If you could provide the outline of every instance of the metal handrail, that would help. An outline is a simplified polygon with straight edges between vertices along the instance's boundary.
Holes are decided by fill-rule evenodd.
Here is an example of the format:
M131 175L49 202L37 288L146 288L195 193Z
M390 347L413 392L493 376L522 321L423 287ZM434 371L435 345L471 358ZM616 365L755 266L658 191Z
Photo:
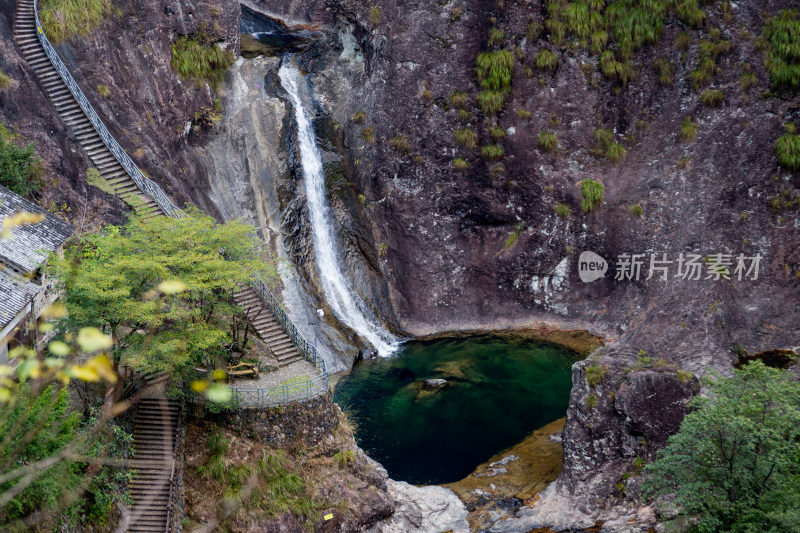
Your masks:
M174 205L158 185L145 176L110 133L47 38L42 29L38 13L38 0L34 0L33 5L37 35L46 55L107 147L143 193L153 199L166 215L181 219L187 216L181 209ZM288 317L287 313L261 278L256 278L252 284L255 291L269 307L303 357L314 365L321 374L301 384L305 384L309 394L319 389L315 384L324 382L324 391L328 386L328 375L324 360L319 355L315 347L305 340ZM297 401L291 398L297 395L290 392L287 385L264 389L232 389L236 392L246 393L256 390L261 398L271 398L279 390L283 393L279 395L287 401Z
M33 4L37 35L46 55L101 138L106 146L144 194L153 199L164 213L175 218L183 218L187 215L173 204L157 184L145 176L110 133L49 41L42 29L38 13L38 0L34 0Z
M173 450L171 472L169 482L170 482L169 503L167 507L167 516L165 533L170 533L171 529L172 507L174 502L175 478L175 473L178 449L180 445L180 436L182 417L184 406L182 401L181 408L178 412L178 418L175 431Z

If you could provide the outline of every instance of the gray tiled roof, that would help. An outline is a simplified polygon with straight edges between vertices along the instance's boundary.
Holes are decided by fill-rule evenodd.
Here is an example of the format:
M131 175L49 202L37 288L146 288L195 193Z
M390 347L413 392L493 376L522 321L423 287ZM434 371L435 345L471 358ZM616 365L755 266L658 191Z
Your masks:
M59 248L74 230L73 226L44 210L38 206L5 188L0 185L0 225L5 218L20 212L40 213L45 215L45 219L41 223L21 226L12 229L10 237L0 239L0 263L5 263L25 273L32 273L47 257L48 253Z
M6 326L16 316L17 316L33 297L37 294L41 287L33 283L26 281L18 276L0 270L0 329Z

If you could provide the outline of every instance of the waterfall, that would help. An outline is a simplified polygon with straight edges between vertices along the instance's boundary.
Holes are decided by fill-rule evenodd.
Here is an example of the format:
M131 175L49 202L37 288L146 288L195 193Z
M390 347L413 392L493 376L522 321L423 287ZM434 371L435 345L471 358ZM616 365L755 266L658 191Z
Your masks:
M374 347L382 357L396 350L399 341L378 323L359 296L353 290L343 275L338 259L336 244L331 223L332 217L327 203L322 162L311 122L305 111L299 92L300 73L295 66L288 66L284 63L279 70L279 77L282 85L291 98L295 111L300 149L300 155L311 222L314 248L319 277L326 301L338 319L354 330Z

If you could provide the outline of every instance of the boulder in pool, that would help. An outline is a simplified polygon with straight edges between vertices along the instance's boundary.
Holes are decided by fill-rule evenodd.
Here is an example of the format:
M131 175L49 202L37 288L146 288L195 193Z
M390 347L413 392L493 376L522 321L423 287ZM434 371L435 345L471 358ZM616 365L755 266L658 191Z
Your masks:
M438 389L446 387L448 384L447 380L440 378L435 378L431 379L426 379L423 383L423 387L426 389Z

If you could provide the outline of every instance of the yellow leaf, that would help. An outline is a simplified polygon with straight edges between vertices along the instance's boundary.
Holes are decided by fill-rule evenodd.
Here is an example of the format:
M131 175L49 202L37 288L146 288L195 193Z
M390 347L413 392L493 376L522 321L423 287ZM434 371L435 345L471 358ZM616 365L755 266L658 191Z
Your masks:
M36 354L34 350L24 346L19 346L9 351L8 358L11 360L18 358L30 358L35 357Z
M114 383L117 381L117 377L114 371L111 363L109 359L106 355L99 355L89 360L85 366L95 371L101 378L110 383Z
M84 352L90 353L109 348L112 346L112 341L111 337L102 333L99 329L92 327L81 328L78 334L77 342Z
M210 386L206 392L208 399L214 402L222 403L226 402L230 400L232 396L232 392L226 385L222 384L215 384Z
M227 375L225 371L220 369L213 371L212 376L215 381L223 381L226 379Z
M200 380L195 380L191 382L190 386L193 392L200 393L204 391L208 388L208 384L206 381Z
M45 307L43 311L41 316L43 320L62 318L66 315L66 307L61 301L57 301Z
M70 381L70 377L68 373L64 371L58 371L56 374L55 378L62 382L62 384L67 385Z
M44 362L46 367L51 368L60 368L64 366L64 361L63 359L53 358L45 358Z
M3 222L3 226L6 230L25 225L37 224L45 219L45 215L25 212L21 212L7 218Z
M65 343L61 341L53 341L49 343L48 348L50 352L57 356L64 357L70 354L70 350L69 346Z
M45 322L39 325L39 331L43 333L45 333L53 330L54 328L53 324Z
M40 372L39 361L33 358L29 358L31 359L27 359L18 365L17 370L17 375L21 383L26 381L29 377L34 379L40 376Z
M5 388L0 388L0 402L4 402L2 403L8 402L11 398L11 392L9 389Z
M158 285L158 289L165 294L174 294L185 291L187 288L186 284L180 280L176 279L174 280L167 280L162 282Z
M95 382L100 381L101 378L95 370L86 366L75 365L68 369L70 375L75 378L83 381L90 382Z

